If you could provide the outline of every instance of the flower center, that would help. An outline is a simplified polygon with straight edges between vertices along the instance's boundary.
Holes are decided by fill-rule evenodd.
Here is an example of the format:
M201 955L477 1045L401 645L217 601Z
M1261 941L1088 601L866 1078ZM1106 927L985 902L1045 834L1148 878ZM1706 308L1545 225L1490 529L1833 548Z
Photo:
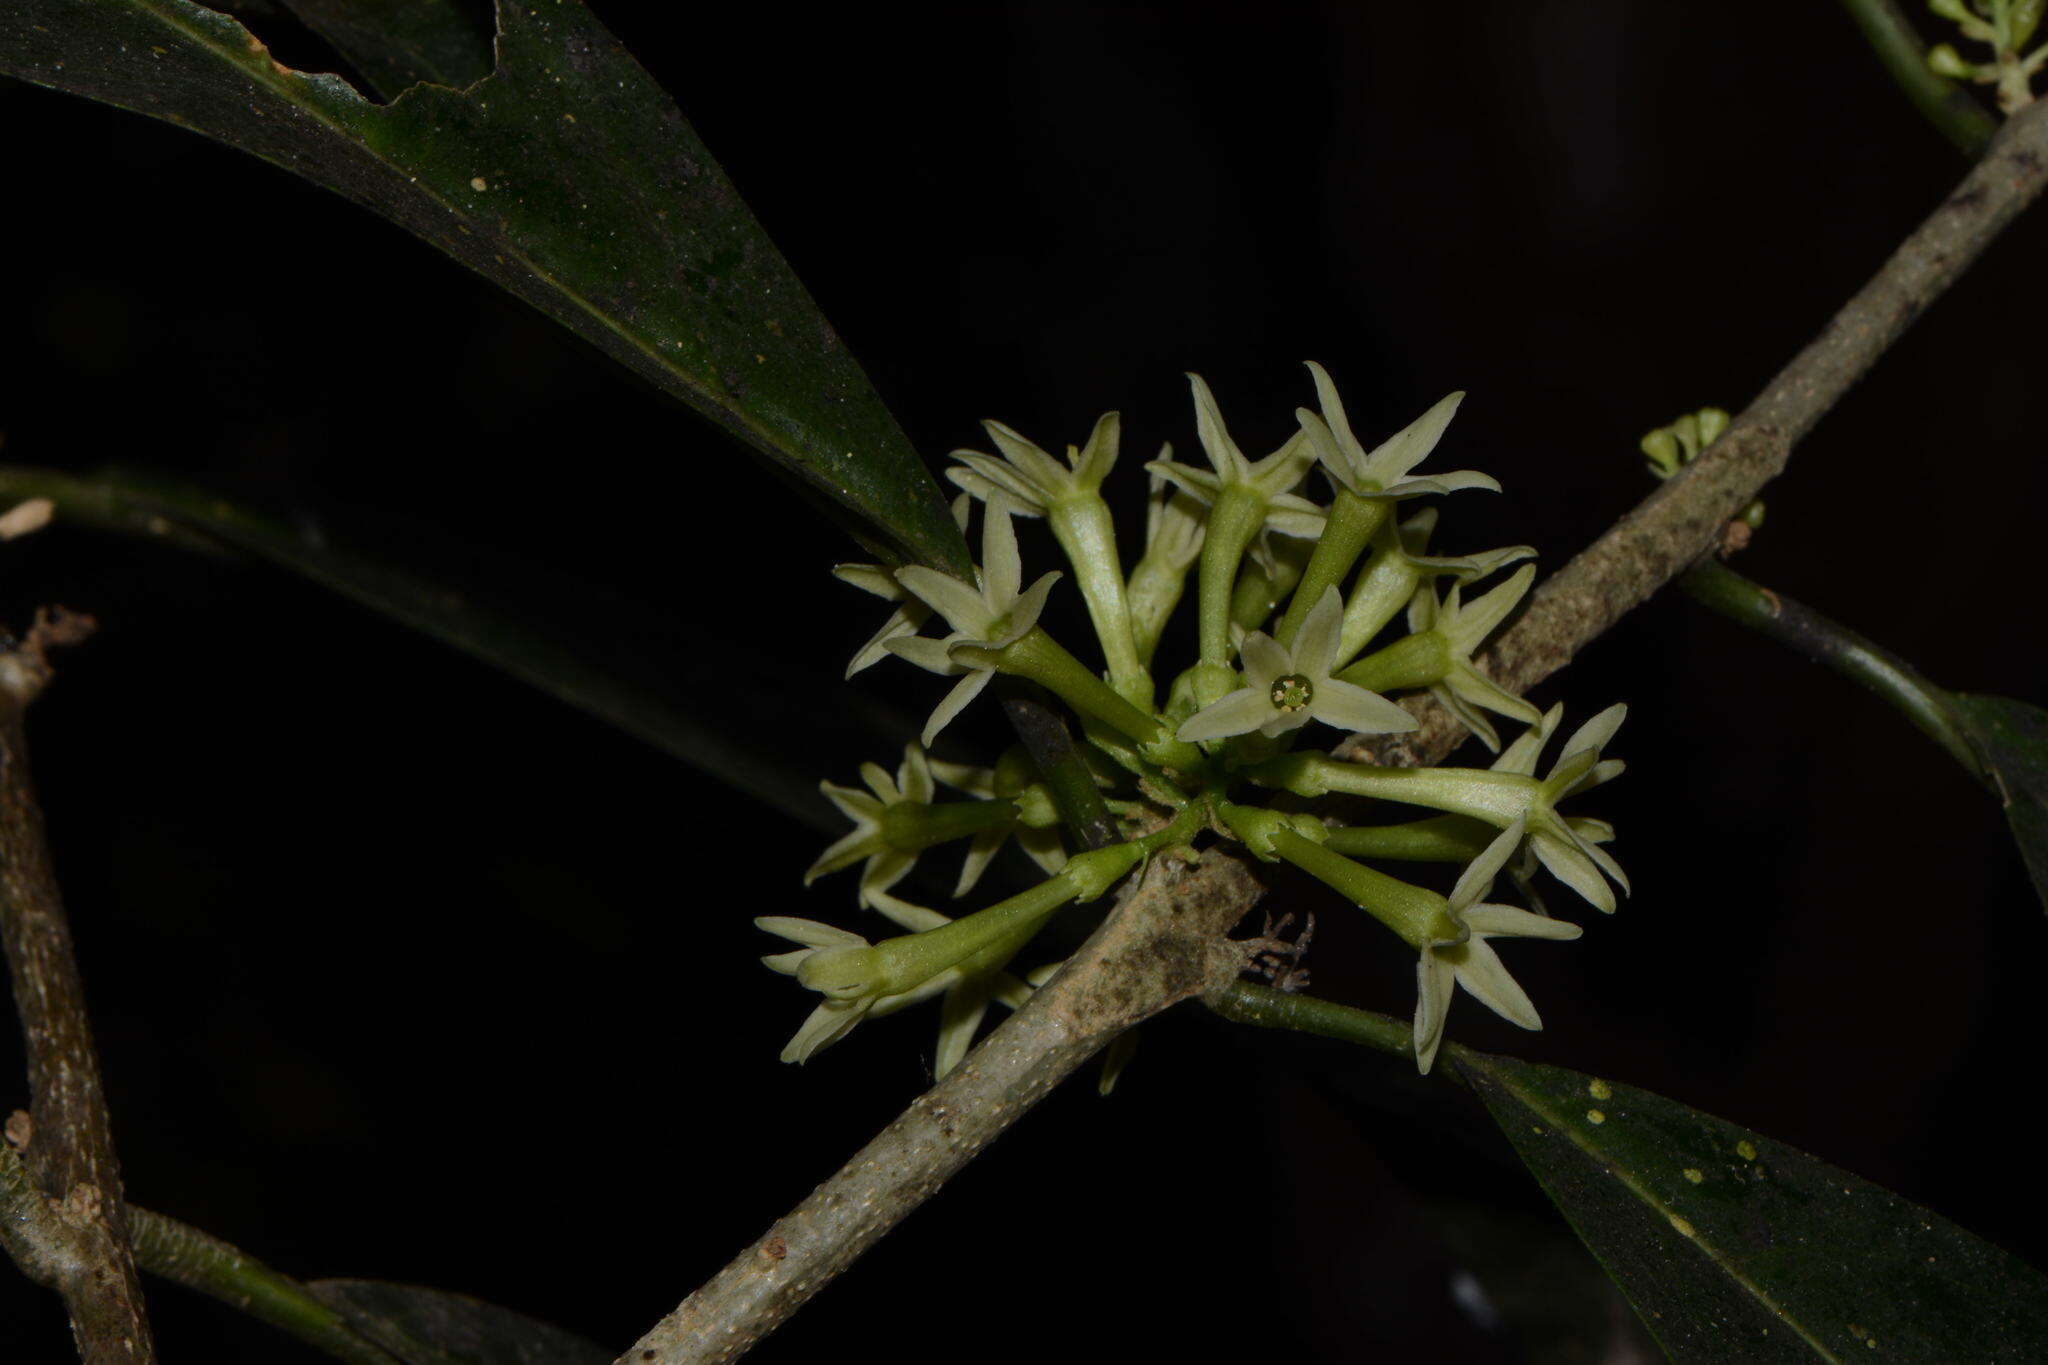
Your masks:
M1314 690L1309 678L1299 674L1288 674L1277 679L1272 683L1269 693L1269 698L1274 708L1286 712L1296 712L1308 706L1313 698Z

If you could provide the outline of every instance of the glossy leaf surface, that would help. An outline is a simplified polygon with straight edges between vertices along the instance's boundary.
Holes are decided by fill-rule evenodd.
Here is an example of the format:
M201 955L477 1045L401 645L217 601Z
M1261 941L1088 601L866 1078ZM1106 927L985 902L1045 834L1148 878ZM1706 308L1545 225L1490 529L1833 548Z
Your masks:
M933 481L867 379L670 98L577 0L499 0L495 70L470 86L413 85L386 106L370 102L340 77L288 69L239 21L186 0L11 0L0 8L0 71L141 112L202 132L335 190L384 215L550 315L661 389L697 407L801 484L842 507L882 553L960 572L967 550ZM610 454L618 460L718 460L680 441L673 448ZM228 253L192 268L219 270L225 287L243 287ZM356 5L314 5L337 36ZM707 491L731 487L726 471L707 469ZM390 73L404 62L389 53L365 64Z
M1658 1095L1568 1070L1457 1048L1451 1054L1529 1168L1622 1289L1664 1349L1679 1361L1946 1360L2018 1362L2048 1359L2048 1278L1938 1215L1803 1152Z

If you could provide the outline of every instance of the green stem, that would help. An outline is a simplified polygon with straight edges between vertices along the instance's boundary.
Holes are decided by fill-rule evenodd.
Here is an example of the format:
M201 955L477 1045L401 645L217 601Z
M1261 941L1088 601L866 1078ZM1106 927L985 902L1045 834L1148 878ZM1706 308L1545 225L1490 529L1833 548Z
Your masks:
M1339 486L1322 532L1274 637L1281 643L1290 647L1308 613L1318 604L1328 589L1339 587L1381 526L1387 523L1390 504L1384 500L1360 498L1348 489Z
M1006 900L936 928L883 940L872 947L829 960L814 956L797 973L805 986L830 994L857 980L865 985L865 993L883 997L907 992L995 945L1033 934L1051 915L1076 897L1075 883L1063 872Z
M1342 827L1329 830L1324 842L1326 848L1353 858L1377 858L1386 860L1464 863L1480 855L1496 836L1496 831L1487 823L1464 815L1443 815L1401 824Z
M1190 841L1206 822L1209 811L1205 804L1199 801L1191 801L1181 807L1168 824L1132 842L1142 857L1148 857L1162 849Z
M880 817L883 840L898 851L915 853L953 841L971 837L989 829L1014 823L1019 809L1014 801L999 799L949 802L934 804L904 802L886 807Z
M1239 981L1203 997L1203 1003L1218 1015L1237 1023L1307 1033L1370 1047L1404 1059L1414 1057L1412 1026L1402 1020L1301 994L1289 993L1251 982Z
M1733 620L1796 649L1822 665L1875 693L1943 748L1981 784L1994 785L1950 707L1950 694L1918 673L1909 664L1859 634L1709 559L1692 567L1678 581L1692 598Z
M1997 131L1999 123L1968 92L1928 67L1927 50L1896 0L1842 0L1846 9L1896 83L1926 118L1963 153L1972 158L1980 157Z
M186 517L201 524L227 516L237 525L252 519L202 491L128 476L106 475L79 477L27 466L0 466L0 509L34 497L46 497L57 506L59 519L95 529L166 540L181 547L219 556L231 552L227 543L182 524Z
M143 1269L217 1299L351 1365L394 1365L399 1358L362 1336L339 1312L318 1299L304 1286L227 1243L169 1217L131 1206L127 1210L136 1258ZM442 1352L407 1341L404 1359L425 1362L449 1360Z
M999 650L956 648L956 658L971 664L990 667L1034 681L1055 694L1073 710L1124 734L1141 745L1149 745L1166 738L1164 728L1156 718L1138 709L1037 626L1020 638Z
M1352 860L1288 829L1279 829L1270 836L1270 848L1275 855L1321 881L1376 918L1418 950L1433 944L1463 941L1467 934L1448 916L1446 899L1437 893L1407 883Z

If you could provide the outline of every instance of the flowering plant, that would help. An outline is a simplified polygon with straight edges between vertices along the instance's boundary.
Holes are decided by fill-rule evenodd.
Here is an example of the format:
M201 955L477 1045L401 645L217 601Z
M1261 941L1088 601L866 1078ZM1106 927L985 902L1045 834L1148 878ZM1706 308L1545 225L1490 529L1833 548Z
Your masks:
M914 564L894 570L895 583L953 629L943 638L914 633L899 613L882 628L889 653L936 674L961 677L924 727L925 746L999 675L1037 686L1064 702L1081 725L1089 783L1116 812L1117 839L1067 856L1048 881L985 909L871 945L820 925L801 929L810 950L766 959L828 997L784 1054L803 1061L846 1034L872 1001L918 999L962 978L997 981L1062 906L1096 899L1157 854L1191 853L1203 837L1236 841L1261 860L1291 864L1381 922L1419 954L1411 1051L1425 1073L1438 1053L1453 982L1520 1027L1540 1028L1540 1017L1486 940L1501 937L1576 938L1579 929L1536 912L1480 902L1510 859L1534 859L1606 912L1616 907L1603 873L1626 888L1622 869L1587 831L1555 813L1554 801L1620 774L1621 762L1600 757L1625 712L1613 706L1575 734L1547 780L1533 777L1534 758L1556 721L1490 682L1473 658L1526 594L1535 574L1529 565L1465 605L1462 587L1530 554L1524 546L1444 560L1417 556L1390 513L1397 502L1500 485L1481 473L1417 474L1443 437L1463 395L1451 395L1370 452L1361 447L1328 372L1310 361L1320 412L1297 408L1295 433L1274 453L1252 462L1236 447L1208 385L1191 375L1198 435L1211 471L1156 460L1149 468L1193 500L1176 511L1179 574L1195 564L1198 657L1175 674L1154 676L1161 626L1134 624L1131 600L1177 601L1182 587L1171 567L1126 578L1102 489L1118 460L1119 413L1106 414L1063 464L1000 422L986 424L1003 457L962 450L952 479L982 506L982 561L968 580ZM861 900L872 905L934 844L1033 828L1053 840L1051 789L1033 784L1035 823L1013 799L935 802L926 756L913 746L897 783L868 764L869 797L826 783L824 790L857 825L818 860L811 877L863 860ZM1370 832L1344 813L1239 804L1246 782L1310 799L1345 792L1493 823L1503 832L1479 849L1451 845L1447 861L1465 866L1448 898L1371 865ZM1500 743L1481 706L1530 726L1493 769L1383 767L1290 749L1316 720L1344 735L1399 735L1417 727L1392 696L1435 694L1492 749ZM1098 675L1041 625L1058 570L1024 583L1013 513L1047 517L1081 594L1103 664ZM1397 618L1383 608L1392 585L1408 588L1407 632L1346 666ZM961 1055L958 1021L947 1021L934 1074L944 1076ZM1320 506L1301 490L1314 469L1327 475L1332 502ZM787 937L800 922L767 916L760 926ZM1155 496L1147 542L1158 542L1163 513ZM1294 541L1305 553L1269 548L1274 537ZM1454 580L1441 598L1432 580L1442 573ZM1021 749L1003 761L1028 768ZM845 565L842 578L876 572Z
M1026 1302L1039 1332L989 1336L1006 1287L1066 1284L1106 1245L1126 1301L1200 1305L1145 1318L1151 1354L1266 1358L1398 1314L1413 1357L1761 1358L2048 1359L2048 1282L2018 1257L1822 1159L1636 1086L1534 1059L1569 1055L1784 1124L1846 1166L1894 1175L2022 1254L2042 1254L2026 1150L2028 872L2048 899L2048 715L2024 701L1949 691L1895 654L1727 566L1764 528L1762 488L1800 454L1769 568L1875 620L1920 601L1942 674L2040 675L2025 583L2039 488L2022 252L1987 273L2017 282L1929 306L2048 183L2040 0L1930 0L1931 33L1891 0L1781 8L1758 36L1710 4L1619 27L1565 5L952 10L961 90L884 15L575 0L7 0L0 21L15 243L0 534L18 630L0 632L0 942L22 1026L19 1100L0 1102L0 1356L79 1350L87 1360L269 1357L272 1328L354 1364L604 1360L674 1292L681 1228L756 1228L759 1198L809 1188L818 1143L875 1136L629 1348L635 1362L730 1360L757 1343L1085 1063L1117 1101L1054 1106L1056 1159L1004 1149L998 1214L967 1192L909 1273L829 1296L789 1350L1042 1354L1057 1297ZM464 1290L510 1281L618 1338L610 1349L463 1294L377 1281L299 1281L252 1249L389 1268L440 1247L439 1218L470 1232ZM1830 290L1850 301L1744 409L1698 408L1640 439L1658 488L1629 511L1624 451L1670 386L1751 371L1739 335L1805 338ZM1933 124L1978 164L1953 188L1817 58L1845 11ZM994 420L936 476L910 432L964 433L986 399L1093 416L1109 383L1131 404L1042 444ZM1198 1303L1219 1246L1268 1245L1286 1287L1335 1267L1343 1292ZM176 128L249 152L401 227L376 233L253 179ZM479 658L688 764L655 777L531 695L473 675ZM1811 692L1792 653L1743 656L1681 594L1854 681L1879 701ZM436 662L392 647L362 606L459 649ZM684 117L726 106L737 188ZM1914 318L1934 334L1829 414ZM416 236L530 307L449 285ZM333 614L261 580L280 566L349 600ZM1194 363L1192 425L1143 384ZM28 710L92 623L115 649L65 661L63 702ZM1314 1140L1333 1099L1364 1114L1339 1144ZM892 1014L936 1015L936 1048L907 1047ZM1989 477L1897 479L1962 452ZM1341 362L1274 377L1275 342ZM31 729L49 758L47 827L24 750ZM1885 703L1939 747L1885 743ZM1504 1189L1497 1168L1533 1175L1555 1210ZM860 547L826 547L803 496ZM142 113L89 119L57 90ZM1414 375L1473 381L1432 404ZM1155 459L1119 457L1171 419ZM1968 561L1985 589L1936 592ZM538 1153L582 1178L534 1182Z

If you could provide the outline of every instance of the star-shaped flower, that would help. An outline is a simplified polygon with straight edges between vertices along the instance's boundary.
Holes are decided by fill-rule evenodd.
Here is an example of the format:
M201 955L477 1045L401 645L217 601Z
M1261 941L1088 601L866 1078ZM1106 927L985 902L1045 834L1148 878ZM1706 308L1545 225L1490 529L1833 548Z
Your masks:
M1098 487L1117 459L1120 431L1118 414L1111 412L1099 419L1084 448L1068 447L1065 465L1002 423L987 421L983 425L1002 453L1001 458L963 449L952 454L962 464L948 471L948 477L970 494L989 502L1002 498L1018 514L1046 518L1071 567L1118 692L1149 700L1151 685L1137 651L1113 519Z
M893 780L884 768L872 762L863 764L860 771L868 792L824 782L819 789L856 828L827 848L804 874L805 885L865 859L857 895L862 906L874 906L876 897L896 885L914 867L918 854L893 847L886 839L883 826L885 811L891 806L907 802L930 804L935 791L931 766L922 748L914 744L905 747L903 762Z
M1525 1029L1541 1029L1541 1018L1525 992L1506 970L1488 939L1522 937L1568 940L1580 937L1580 927L1506 905L1483 903L1501 869L1521 844L1524 829L1518 820L1467 867L1449 897L1448 914L1470 933L1462 942L1428 943L1422 946L1417 968L1418 998L1413 1027L1414 1047L1420 1072L1428 1073L1439 1048L1454 986L1460 986L1503 1018Z
M1054 570L1020 592L1021 562L1006 496L992 498L984 514L982 563L976 587L924 566L908 566L895 571L899 583L950 623L954 633L942 640L918 636L900 636L886 641L887 650L937 674L964 675L933 712L921 737L927 748L939 732L984 689L996 672L992 667L966 667L952 660L950 650L964 644L995 651L1021 638L1034 627L1053 583L1062 576Z
M1355 437L1333 382L1319 363L1306 362L1316 383L1322 415L1301 408L1296 413L1317 457L1332 480L1358 497L1395 500L1478 487L1497 492L1501 486L1490 475L1468 470L1410 478L1412 469L1430 454L1439 441L1465 395L1461 391L1449 394L1407 427L1368 453Z
M1404 710L1373 692L1330 676L1342 617L1342 602L1337 590L1331 587L1306 618L1291 650L1260 631L1245 637L1240 652L1246 686L1197 711L1180 724L1177 737L1190 743L1256 732L1272 738L1316 719L1350 732L1393 733L1416 729L1416 720Z
M796 977L806 963L819 955L869 948L866 938L825 924L800 918L776 916L756 918L756 927L804 946L796 950L764 957L762 964L779 973ZM868 1015L877 1001L864 996L851 998L826 998L813 1010L780 1054L781 1061L801 1063L841 1039Z
M1245 457L1228 433L1209 387L1198 375L1189 374L1196 407L1198 434L1213 469L1203 470L1162 459L1148 464L1148 469L1168 479L1204 503L1214 504L1226 488L1239 487L1255 493L1265 504L1265 524L1284 535L1312 539L1321 533L1325 515L1312 502L1292 492L1316 457L1301 430L1269 456L1255 462Z
M1616 902L1608 877L1626 893L1630 886L1623 868L1599 845L1613 841L1613 827L1600 819L1565 817L1556 809L1559 801L1618 777L1626 768L1621 759L1603 759L1601 753L1626 718L1626 704L1616 704L1596 715L1564 742L1562 755L1539 784L1533 781L1537 763L1548 738L1562 718L1562 705L1555 706L1516 740L1493 766L1496 771L1513 772L1530 778L1533 784L1519 818L1526 823L1527 839L1521 876L1528 876L1527 859L1531 857L1602 912L1614 913Z
M1003 423L988 419L982 425L1001 453L1001 458L966 449L951 452L961 466L947 470L948 479L971 495L986 501L1001 493L1009 498L1016 513L1040 518L1056 505L1095 494L1119 456L1120 415L1112 411L1099 418L1084 448L1068 446L1065 464Z
M1534 581L1535 567L1527 564L1509 579L1468 604L1462 600L1462 584L1453 582L1440 600L1432 586L1423 585L1411 600L1408 621L1411 634L1434 632L1444 642L1450 659L1444 677L1428 690L1493 751L1500 749L1499 736L1480 708L1532 724L1542 715L1531 703L1501 688L1476 669L1471 657L1520 602Z
M890 570L880 565L857 563L834 565L833 574L842 581L896 605L881 627L855 654L844 676L849 679L888 655L887 642L898 637L915 635L929 617L930 609L900 584ZM964 533L968 523L971 495L963 493L954 499L951 509L955 522Z
M878 994L866 983L819 989L825 996L781 1052L781 1061L801 1063L843 1038L866 1017L882 1017L943 993L944 997L935 1070L942 1078L966 1053L991 1002L1021 1008L1032 989L1003 969L1004 965L985 954L934 974L913 988L893 994ZM823 923L794 917L757 917L756 927L802 945L799 949L763 957L763 965L810 985L820 968L868 951L874 946L860 936ZM913 933L923 933L953 922L944 915L879 892L875 907L899 926Z
M1464 584L1490 576L1503 568L1537 556L1534 546L1513 546L1462 556L1432 556L1425 553L1439 517L1438 508L1425 507L1395 527L1383 527L1367 567L1361 573L1346 604L1337 662L1341 669L1411 602L1418 587L1430 578L1449 576Z

